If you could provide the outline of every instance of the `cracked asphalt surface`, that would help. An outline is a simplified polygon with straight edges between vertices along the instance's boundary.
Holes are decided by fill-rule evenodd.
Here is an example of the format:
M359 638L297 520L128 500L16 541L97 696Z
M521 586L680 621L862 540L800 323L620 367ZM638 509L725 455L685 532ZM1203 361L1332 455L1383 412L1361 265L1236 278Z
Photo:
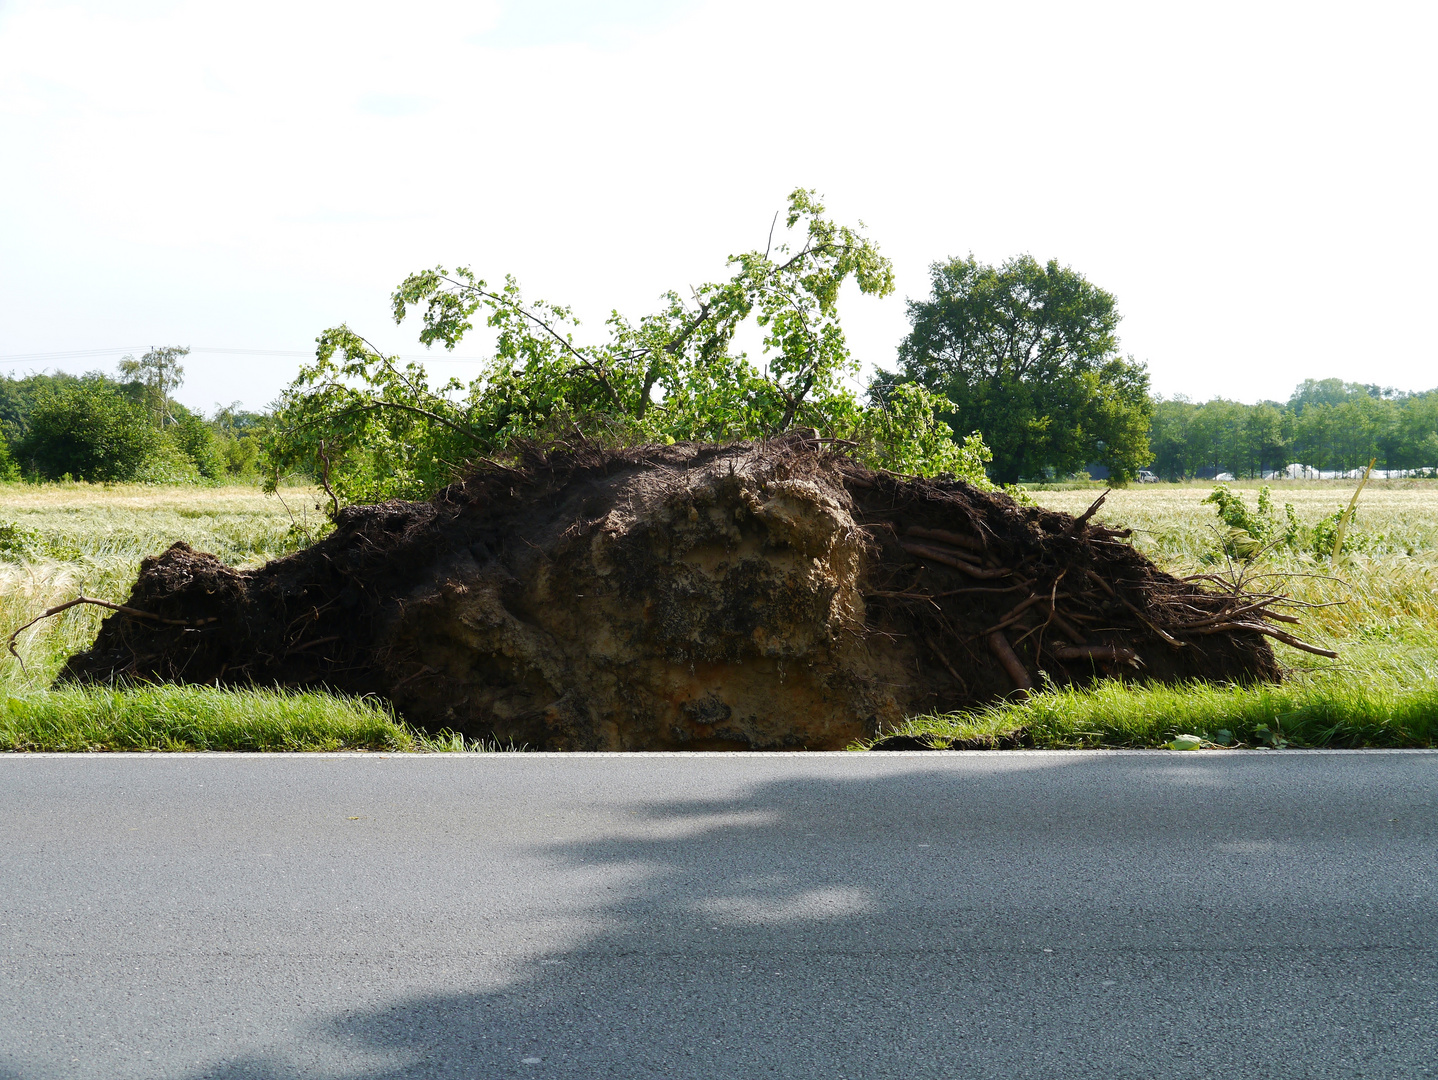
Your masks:
M0 1078L522 1078L1091 1078L1426 1077L1438 1071L1438 755L1422 752L1024 753L709 755L0 755Z

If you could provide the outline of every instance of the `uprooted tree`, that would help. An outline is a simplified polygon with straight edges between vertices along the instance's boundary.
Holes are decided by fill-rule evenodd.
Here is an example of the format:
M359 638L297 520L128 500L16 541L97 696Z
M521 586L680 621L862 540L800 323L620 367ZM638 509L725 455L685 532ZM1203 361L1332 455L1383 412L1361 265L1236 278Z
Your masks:
M767 438L800 426L851 443L854 454L871 464L922 476L949 472L984 486L988 451L977 434L958 443L935 414L954 405L913 382L894 387L879 405L861 407L851 384L860 372L842 330L837 301L847 281L869 296L893 292L892 267L861 229L833 223L812 191L793 191L779 242L729 258L731 278L694 288L689 298L667 292L659 310L636 321L612 312L605 341L582 343L571 309L542 301L527 301L512 276L496 287L466 268L428 270L408 276L391 297L395 321L421 314L421 343L453 349L480 320L494 334L494 355L475 380L432 386L423 365L384 355L348 325L327 330L318 340L317 356L285 394L267 449L273 477L291 469L319 477L346 503L429 497L487 457L502 455L520 443L586 440L615 445ZM751 319L760 331L762 354L757 361L735 347L736 334Z
M107 618L92 648L71 658L61 678L313 686L385 696L414 724L549 749L837 747L878 734L917 711L967 708L1049 682L1061 685L1101 678L1246 680L1278 677L1269 638L1320 652L1274 625L1297 621L1278 596L1164 574L1115 530L1091 520L1020 505L987 482L983 441L956 442L935 411L953 407L917 384L886 385L880 404L861 408L846 381L857 373L839 322L836 301L846 280L878 296L892 290L891 267L860 231L832 224L811 192L795 191L785 223L798 240L732 257L733 278L701 287L635 323L612 314L605 342L578 343L568 309L524 300L512 279L494 288L468 270L415 273L393 295L395 319L420 312L423 343L454 347L481 317L496 338L495 356L478 380L431 387L422 366L382 355L346 326L330 330L286 398L267 448L273 468L310 470L330 490L334 532L306 549L257 569L237 570L181 544L146 560L130 597ZM763 342L757 362L735 347L740 327L752 319Z
M1104 676L1164 680L1277 678L1270 638L1309 648L1287 632L1283 598L1163 573L1112 527L1025 505L957 480L904 477L868 468L804 431L761 442L535 449L480 469L428 501L345 507L329 537L258 569L237 570L181 544L145 561L126 607L107 618L93 647L69 660L64 677L89 681L132 679L317 687L383 695L415 724L547 749L834 748L881 733L914 713L970 707L1040 685L1082 683Z

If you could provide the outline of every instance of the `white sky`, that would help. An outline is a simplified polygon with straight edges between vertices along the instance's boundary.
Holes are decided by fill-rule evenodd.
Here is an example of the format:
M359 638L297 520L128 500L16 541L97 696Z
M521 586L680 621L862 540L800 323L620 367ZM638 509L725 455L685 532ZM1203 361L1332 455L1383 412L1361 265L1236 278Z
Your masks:
M0 357L96 350L95 356L0 362L0 371L110 369L126 348L178 343L211 350L311 351L319 331L344 320L395 352L418 354L417 327L391 324L386 298L405 273L438 263L467 264L493 280L515 272L530 295L573 304L597 337L610 307L642 315L661 292L720 276L725 254L763 245L771 217L794 185L818 188L841 221L862 218L897 268L898 294L884 301L855 296L845 312L852 344L868 364L892 365L907 297L926 297L930 262L970 252L991 263L1022 252L1067 263L1119 297L1124 350L1149 363L1158 393L1284 399L1301 378L1331 376L1421 390L1438 384L1435 176L1438 5L1430 3L852 3L779 0L412 0L408 3L174 0L0 1ZM180 399L208 410L218 401L263 406L293 377L298 358L196 351ZM464 375L473 365L449 362L433 370ZM455 355L480 355L479 339Z

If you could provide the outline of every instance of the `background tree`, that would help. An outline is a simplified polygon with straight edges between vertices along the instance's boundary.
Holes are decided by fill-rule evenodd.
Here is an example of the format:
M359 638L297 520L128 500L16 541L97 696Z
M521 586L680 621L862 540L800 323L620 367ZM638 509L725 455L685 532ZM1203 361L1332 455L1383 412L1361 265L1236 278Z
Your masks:
M1192 438L1190 429L1198 406L1180 394L1171 399L1155 398L1149 437L1153 455L1152 470L1163 479L1176 480L1190 474L1194 466L1191 456Z
M0 481L13 482L22 478L18 463L14 460L9 446L4 438L0 436Z
M170 407L170 396L183 382L184 371L179 361L190 352L188 347L165 346L152 348L137 360L131 355L121 359L118 366L122 375L136 382L143 388L147 408L157 428L177 422Z
M187 410L176 410L181 413L175 420L174 424L166 429L164 436L187 458L191 461L204 479L212 482L222 480L226 474L226 458L214 426L205 421L203 417Z
M64 476L91 481L114 481L131 479L146 461L161 449L161 434L147 421L146 412L104 376L91 375L42 391L28 417L28 431L16 449L22 465L46 479L57 479Z
M215 432L219 452L223 460L226 474L231 477L253 478L259 476L259 451L263 436L271 422L270 414L241 409L241 402L233 402L228 406L217 405L209 424Z
M1117 355L1116 328L1119 318L1113 296L1053 260L1043 265L1028 256L1013 258L998 267L981 264L971 256L931 266L932 294L928 301L909 301L908 312L913 328L899 348L901 374L881 373L870 392L882 400L899 381L910 378L955 403L947 417L957 434L979 430L993 453L993 475L1004 483L1041 475L1048 469L1067 474L1092 461L1106 465L1118 480L1131 477L1150 460L1148 377L1144 366Z
M219 409L212 421L171 399L165 403L166 426L158 428L147 390L139 381L120 382L104 372L92 372L81 377L61 373L28 375L19 379L0 374L0 445L6 444L14 466L37 478L54 478L69 474L74 478L172 483L257 479L258 431L269 421L266 415ZM0 452L0 480L8 474ZM134 422L147 431L136 434L130 430Z
M1245 459L1245 470L1250 475L1262 476L1264 472L1282 468L1285 464L1291 442L1281 405L1265 401L1249 408L1243 422L1242 443Z

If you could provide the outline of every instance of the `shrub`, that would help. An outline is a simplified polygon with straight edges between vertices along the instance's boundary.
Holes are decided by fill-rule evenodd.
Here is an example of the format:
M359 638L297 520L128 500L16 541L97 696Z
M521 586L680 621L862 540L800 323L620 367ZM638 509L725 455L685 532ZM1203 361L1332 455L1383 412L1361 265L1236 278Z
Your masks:
M223 478L227 470L225 457L213 428L200 417L186 411L178 418L176 423L165 431L173 443L193 464L201 476L208 480L217 481Z
M95 482L128 480L134 477L143 464L158 451L161 435L148 423L144 410L101 376L88 376L71 384L63 384L41 395L29 419L29 431L17 449L22 462L44 479L57 479L64 476Z
M0 481L15 481L21 478L19 468L13 457L8 442L0 436Z
M177 443L171 433L172 429L161 433L153 450L128 479L147 484L199 484L203 477L196 464Z

